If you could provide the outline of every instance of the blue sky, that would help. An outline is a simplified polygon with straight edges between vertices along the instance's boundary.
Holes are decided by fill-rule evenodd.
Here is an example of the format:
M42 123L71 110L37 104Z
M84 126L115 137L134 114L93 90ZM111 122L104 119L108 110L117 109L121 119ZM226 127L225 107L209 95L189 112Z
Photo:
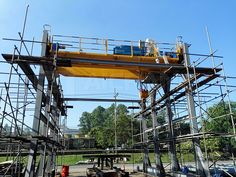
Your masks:
M218 50L217 55L224 56L223 61L224 61L226 74L232 76L236 76L236 61L234 55L236 48L235 42L236 40L236 10L236 0L199 0L195 1L185 0L148 0L144 1L130 0L52 0L41 0L37 1L29 0L0 0L0 37L18 38L17 32L22 30L22 27L26 5L30 5L26 30L25 38L32 39L41 40L43 24L51 24L53 34L75 35L91 37L136 40L150 38L160 42L175 42L177 36L182 35L184 41L192 44L190 49L191 53L200 53L209 54L209 49L205 29L207 25L211 37L213 50ZM112 97L114 88L120 93L120 98L134 98L138 95L134 81L126 81L95 79L78 79L72 78L68 79L62 78L64 86L65 95L84 95L88 97ZM77 103L74 110L69 112L68 126L75 127L78 123L79 116L84 111L90 111L99 104L97 103ZM1 53L7 53L12 51L14 43L0 40L0 47ZM36 49L34 54L39 55L40 51ZM108 106L108 103L101 105ZM0 70L5 69L0 66Z

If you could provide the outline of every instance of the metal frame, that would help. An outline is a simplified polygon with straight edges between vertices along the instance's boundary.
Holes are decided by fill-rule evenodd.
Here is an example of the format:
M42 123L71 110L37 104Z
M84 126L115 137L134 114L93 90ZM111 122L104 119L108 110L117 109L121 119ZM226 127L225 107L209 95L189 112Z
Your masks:
M176 71L178 74L170 72L162 75L159 80L154 78L154 81L158 81L151 89L149 96L150 105L142 107L142 110L134 116L135 118L144 117L151 115L152 119L152 126L149 128L143 127L141 134L145 136L148 132L152 132L153 138L145 138L143 143L141 139L141 144L154 144L154 150L156 161L155 167L151 167L150 164L144 163L149 159L148 154L148 150L143 151L145 155L143 168L146 173L157 176L165 176L166 172L175 175L176 171L180 171L179 161L177 157L177 144L181 145L182 142L192 140L194 149L195 161L196 175L205 176L210 176L210 162L208 157L207 148L205 141L210 138L217 137L230 137L235 138L235 125L231 105L228 104L230 113L219 117L224 119L226 116L230 116L232 124L233 133L228 133L208 132L204 128L203 122L207 115L207 104L208 104L215 100L219 100L224 101L224 97L228 97L228 103L230 103L229 94L234 91L235 86L230 84L231 92L228 86L229 86L226 82L226 76L224 75L223 64L220 60L217 70L214 62L212 69L214 73L203 72L199 73L197 71L198 66L205 62L209 57L204 58L190 63L189 53L188 49L190 45L184 44L184 64L186 69L184 73ZM160 143L168 144L168 150L171 162L169 172L166 168L162 171L162 165L160 153L158 147ZM185 135L176 135L176 125L183 122L189 122L190 128L190 133ZM163 110L164 108L166 112L166 124L157 126L155 118L159 111ZM163 139L157 138L159 134L163 134L160 129L166 128L167 138ZM200 147L200 141L203 141L205 149L205 157ZM213 86L221 90L220 94L215 91L206 91L212 89ZM179 84L173 84L173 80L178 80ZM225 87L225 92L224 94L221 87ZM200 116L196 112L196 108L200 112ZM159 98L156 100L156 93L158 93ZM199 129L199 123L203 124L200 126L201 132ZM184 116L179 117L179 114L184 114ZM219 73L222 69L223 74ZM185 105L185 107L179 106L181 105ZM203 96L205 95L211 95L209 96ZM181 151L179 151L179 152L181 156Z
M21 54L17 47L15 46L11 62L8 84L4 83L5 87L5 90L2 89L3 94L7 94L5 100L1 94L1 99L4 105L3 114L0 115L1 124L0 128L1 144L7 142L7 151L13 151L11 152L7 152L9 159L14 159L10 166L15 169L14 171L7 169L3 173L8 174L22 176L22 172L26 177L41 176L47 176L52 173L52 171L56 169L56 156L57 150L63 148L61 141L63 137L59 127L61 116L64 116L66 106L62 101L61 86L58 85L57 77L54 72L53 66L49 66L39 65L39 72L38 76L34 74L34 66L29 62L14 64L18 59L14 57L17 52L19 57ZM21 165L24 156L21 156L22 148L25 152L24 148L29 149L28 162L24 172ZM43 34L42 50L41 53L42 57L46 55L46 44L48 40L48 31L45 30ZM33 122L32 126L28 123L32 110L34 113L32 117ZM10 124L11 130L4 130L4 123L6 126L6 123ZM11 85L17 79L17 87ZM25 135L25 131L26 127L29 133ZM14 158L14 153L19 154ZM18 144L17 148L14 147L16 143ZM39 157L39 161L35 160ZM12 94L17 97L12 97Z
M1 101L0 128L1 144L8 143L5 148L8 152L12 151L17 152L16 155L9 153L8 160L13 156L14 161L12 165L16 164L15 173L20 167L17 162L21 163L23 158L21 155L22 147L30 147L28 162L25 174L26 177L37 176L48 176L56 167L56 155L59 148L63 148L61 144L62 133L59 126L61 117L66 116L67 108L64 101L80 101L133 102L141 104L141 111L135 115L135 118L142 117L142 128L141 132L144 155L143 169L145 173L149 173L156 176L165 176L166 173L175 173L180 171L180 162L178 155L177 144L191 140L193 144L195 157L196 174L203 176L210 176L209 169L210 168L207 151L207 147L205 145L205 158L199 144L207 138L218 137L228 137L235 138L235 125L229 98L229 94L235 91L235 86L227 84L222 63L207 68L203 67L207 59L214 54L198 56L205 57L191 63L189 57L188 44L184 44L184 65L168 64L157 64L130 62L110 61L106 61L94 59L85 59L81 58L77 59L71 58L66 59L69 63L76 64L84 64L93 63L108 67L116 65L126 68L134 67L153 68L153 72L148 74L150 93L148 98L142 100L120 99L71 98L64 98L55 71L56 64L63 63L65 59L56 56L49 58L45 57L46 53L46 45L48 42L48 32L44 30L43 41L39 42L42 46L41 57L28 56L22 55L20 50L15 46L13 54L3 54L4 59L10 64L10 69L8 82L4 83L0 83L1 93ZM228 115L212 119L223 119L228 116L231 118L233 133L207 132L204 128L204 124L199 125L201 121L206 119L207 111L207 104L215 100L228 98L229 107L230 111ZM161 158L161 150L162 144L168 145L168 150L171 162L170 169L164 168ZM178 135L176 126L183 122L190 122L190 134ZM34 105L33 127L28 126L25 119L28 114L27 111L29 105ZM158 124L157 119L158 113L162 110L166 110L166 123L162 125ZM155 156L155 167L151 166L149 155L150 145L153 144ZM31 136L23 136L25 127L31 128ZM152 127L147 127L146 121L149 115L151 115L152 123ZM10 123L10 135L4 128L4 122ZM211 92L212 87L220 88L221 93ZM35 74L34 64L39 66L39 75ZM23 36L20 36L22 44L21 46L25 47ZM160 138L163 132L169 135L165 138ZM36 158L39 153L39 163L36 163ZM152 137L148 138L151 131ZM19 145L14 149L15 144ZM222 92L222 87L226 88ZM4 61L0 64L6 64ZM159 71L163 69L166 71Z

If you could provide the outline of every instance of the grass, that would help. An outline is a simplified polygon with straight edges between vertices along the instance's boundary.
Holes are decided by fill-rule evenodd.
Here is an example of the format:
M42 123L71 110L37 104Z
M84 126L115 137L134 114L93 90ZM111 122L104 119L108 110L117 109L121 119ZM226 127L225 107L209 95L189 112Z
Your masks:
M57 161L58 165L74 165L79 161L84 161L88 159L83 158L82 155L65 155L63 156L59 156L57 157ZM135 153L133 154L128 154L132 156L130 157L126 163L142 163L143 161L143 154L141 153ZM183 161L187 162L194 161L194 154L189 153L187 154L183 154L182 157ZM168 153L162 153L161 158L163 163L168 163L170 162ZM150 153L149 156L150 160L152 163L155 162L155 158L154 153ZM181 154L177 154L178 159L181 160L180 155Z
M75 165L78 161L82 161L86 159L83 159L82 155L63 155L65 156L60 155L58 156L57 157L57 164L60 165Z
M130 156L132 157L131 158L129 162L127 163L133 163L133 159L134 159L134 163L141 163L143 159L143 154L139 153L136 153L132 155L135 157ZM194 161L194 154L189 153L187 154L182 154L182 157L183 161L188 162ZM162 153L161 155L161 159L163 163L169 163L170 161L168 153L164 152L166 153ZM150 153L149 156L151 163L155 162L155 157L154 153ZM177 158L180 160L181 160L180 155L181 154L177 154Z
M17 160L15 156L11 156L7 158L7 156L0 156L0 163L3 162L13 160ZM26 165L28 160L28 156L22 156L20 161L24 164L22 165Z
M82 155L58 155L57 158L57 164L60 165L74 165L79 161L84 161L88 159L83 158ZM132 156L130 157L126 163L142 163L143 159L143 154L141 153L135 153L133 154L128 154ZM182 157L183 161L188 162L192 161L194 160L194 156L193 153L189 153L187 154L183 154ZM170 162L168 152L167 154L166 152L161 154L161 158L163 163L167 163ZM151 162L155 162L155 160L154 153L150 153L149 156ZM1 158L0 156L0 162L6 161L6 157L2 156ZM24 157L24 164L28 163L27 162L27 157ZM180 156L181 155L177 154L177 158L180 160L181 160ZM10 158L7 160L12 160L12 158ZM38 157L37 158L38 160Z
M3 162L8 160L12 160L12 158L8 159L7 160L5 156L1 156L0 158L0 162Z

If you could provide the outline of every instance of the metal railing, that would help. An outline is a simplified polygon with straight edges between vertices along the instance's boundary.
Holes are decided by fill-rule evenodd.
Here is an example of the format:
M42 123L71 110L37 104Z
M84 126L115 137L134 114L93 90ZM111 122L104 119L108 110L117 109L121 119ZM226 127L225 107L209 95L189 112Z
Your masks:
M136 55L145 56L150 56L150 53L154 55L157 55L158 51L158 49L161 49L170 51L174 51L175 49L175 44L169 43L157 43L152 40L146 41L138 40L121 40L109 39L93 38L85 37L73 36L57 35L53 35L52 38L52 43L58 43L65 46L67 51L74 51L88 53L109 54L119 54L132 56ZM154 51L149 51L152 50Z

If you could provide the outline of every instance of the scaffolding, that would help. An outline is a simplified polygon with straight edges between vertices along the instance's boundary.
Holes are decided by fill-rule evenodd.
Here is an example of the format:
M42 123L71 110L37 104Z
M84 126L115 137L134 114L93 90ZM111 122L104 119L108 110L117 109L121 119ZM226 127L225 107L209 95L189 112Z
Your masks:
M47 176L56 170L56 154L58 150L63 148L63 134L60 127L61 120L66 114L66 106L62 100L63 96L62 89L59 76L55 74L55 70L53 65L47 66L46 65L36 66L32 63L22 62L15 64L21 55L21 49L15 46L12 56L12 60L9 62L1 61L2 68L6 68L6 72L1 72L1 108L0 125L1 147L1 155L7 154L6 159L7 160L6 165L1 168L1 174L5 175L20 176L23 174L26 176ZM46 43L44 42L48 37L47 31L44 31L42 43L41 55L44 56L46 51ZM20 46L26 46L22 38ZM28 156L26 155L28 150L29 150ZM18 58L14 59L17 54ZM7 72L7 67L10 70Z
M140 41L136 41L90 38L58 35L49 36L49 31L44 29L42 41L26 40L20 35L20 47L14 46L13 54L1 54L6 61L1 61L1 65L8 69L1 71L0 124L0 130L2 154L7 154L6 160L10 160L0 173L7 174L15 174L29 176L46 176L53 173L56 168L56 155L59 149L63 149L63 134L61 122L65 122L67 114L67 101L110 101L114 102L114 99L74 98L64 98L60 78L60 74L73 77L113 78L139 80L149 91L146 98L131 100L123 100L115 99L118 102L138 102L142 110L133 117L141 119L141 133L135 136L141 136L141 142L135 142L142 145L144 154L143 165L143 172L156 176L163 176L167 173L173 174L180 172L180 168L184 166L182 158L181 144L188 142L192 144L195 160L195 175L209 176L212 166L206 141L208 139L224 137L235 139L235 117L231 106L230 93L236 90L234 85L228 85L227 80L236 78L225 76L222 58L213 52L207 55L189 53L189 44L181 42L182 47L183 61L179 62L179 58L154 55L134 55L134 46L140 45ZM205 126L208 119L213 122L222 119L230 122L233 129L229 132L213 131ZM225 114L217 117L211 117L208 108L219 101L225 108ZM114 47L127 42L131 49L126 55L114 54ZM26 43L34 44L41 44L41 56L33 56L27 47ZM161 150L166 144L169 153L170 163L167 168L162 164ZM168 50L177 55L176 45L169 43L156 43L160 50ZM155 155L155 165L150 164L149 152L153 147ZM161 123L157 121L158 114L164 114L165 122ZM189 128L187 132L181 132L181 127L185 123ZM152 120L151 126L147 126L148 119ZM25 47L26 55L22 54L22 47ZM6 39L16 41L16 39Z
M149 97L142 99L141 112L135 115L135 118L141 118L142 122L142 132L135 136L140 136L140 142L135 143L142 144L144 151L144 162L143 166L144 172L157 176L163 176L167 173L175 174L186 165L183 161L183 154L181 154L181 145L187 142L190 144L188 151L189 152L191 148L194 154L195 164L192 170L196 175L205 176L211 176L212 172L212 168L216 166L217 162L223 155L217 154L218 158L211 158L212 154L208 153L210 149L207 145L207 139L211 139L215 140L220 138L231 139L233 142L235 138L235 115L232 111L230 93L235 92L235 86L227 84L227 80L236 78L225 76L223 63L220 57L213 57L214 53L209 54L209 56L200 57L196 60L190 60L190 55L188 49L191 45L184 43L184 65L186 68L186 72L177 74L164 74L161 81L150 86ZM208 121L213 122L220 119L228 123L233 129L228 132L212 130L206 125ZM163 146L167 145L167 150L169 154L170 163L167 169L163 167L160 150L163 150ZM213 117L214 114L210 113L208 107L223 105L224 114ZM200 73L196 69L202 66L210 66L209 62L212 66L213 73L204 72ZM149 159L149 148L154 148L155 156L155 165L153 168ZM157 123L158 114L165 114L165 123ZM231 151L228 156L228 160L232 160L232 164L234 164L234 153ZM184 123L190 129L186 132L182 132ZM147 128L147 123L148 119L152 119L152 125ZM190 73L189 67L192 67L194 72ZM223 169L222 169L227 175L233 176ZM219 128L222 125L218 124Z

